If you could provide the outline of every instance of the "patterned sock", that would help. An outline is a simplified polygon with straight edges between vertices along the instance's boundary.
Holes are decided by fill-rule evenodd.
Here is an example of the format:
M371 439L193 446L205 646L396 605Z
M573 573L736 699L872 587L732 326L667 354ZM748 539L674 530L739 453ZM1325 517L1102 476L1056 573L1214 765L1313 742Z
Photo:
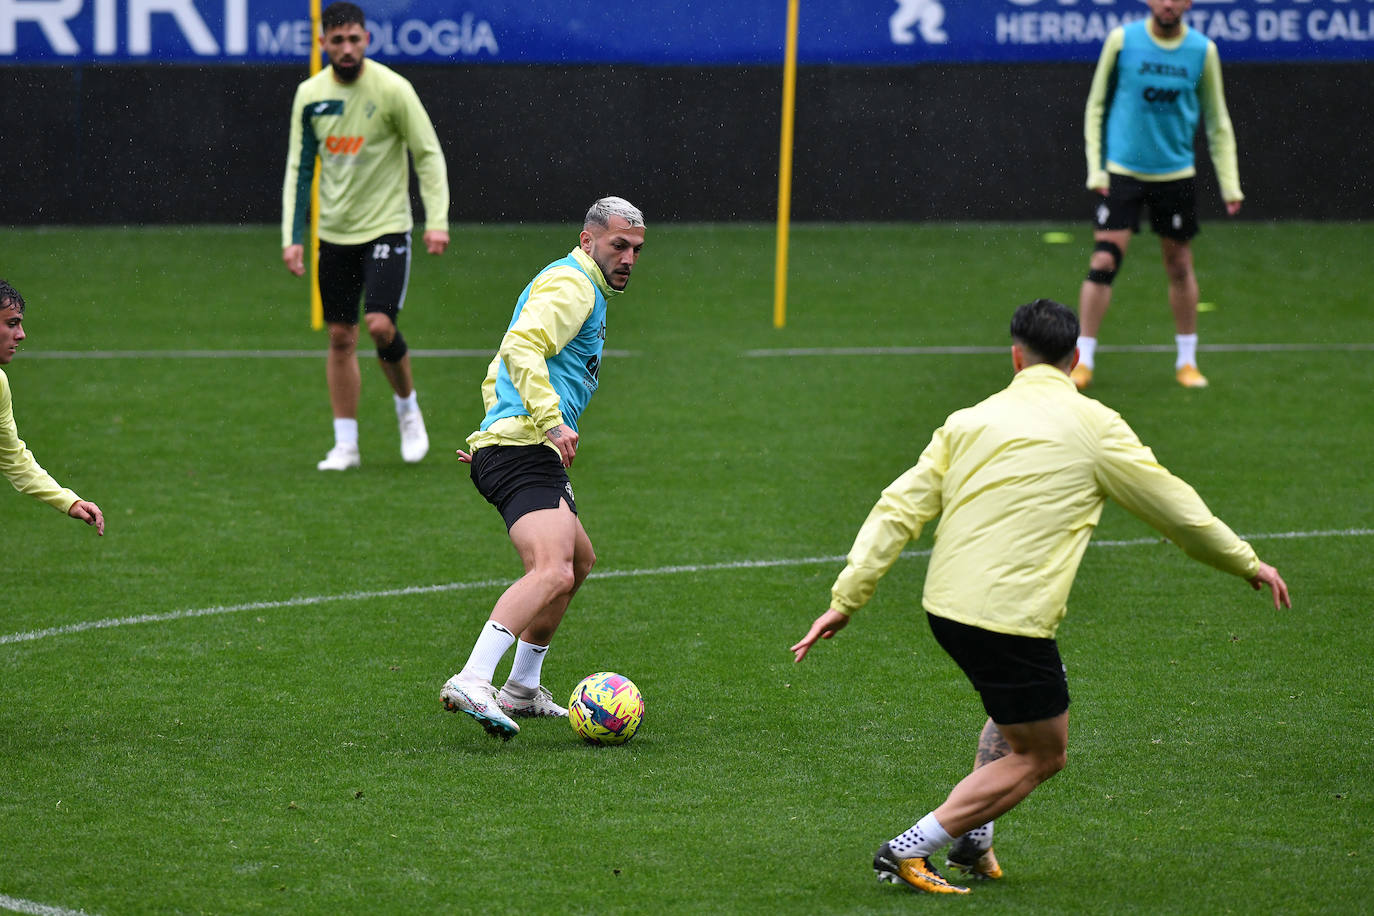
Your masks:
M916 858L930 856L951 842L952 838L940 824L932 811L905 832L889 842L889 846L896 855L902 858Z
M968 831L961 839L969 841L979 850L985 851L992 847L994 828L994 822L990 821L985 824Z

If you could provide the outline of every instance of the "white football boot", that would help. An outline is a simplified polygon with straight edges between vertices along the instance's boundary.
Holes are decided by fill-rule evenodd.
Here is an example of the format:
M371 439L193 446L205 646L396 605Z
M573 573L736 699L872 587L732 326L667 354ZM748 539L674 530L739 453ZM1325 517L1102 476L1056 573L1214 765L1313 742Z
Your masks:
M425 457L429 448L429 440L420 409L416 407L415 409L406 411L397 416L401 439L401 451L404 461L408 463L417 463Z
M361 462L359 448L356 444L336 444L327 454L324 459L317 463L317 469L323 471L340 471L360 467Z
M440 697L446 709L451 712L462 712L472 717L490 734L503 740L509 740L519 732L519 726L503 712L496 698L495 689L490 681L458 674L450 678L441 689Z
M559 717L566 718L569 711L555 702L550 691L542 685L536 688L530 688L508 681L501 689L496 698L501 709L509 716L515 718Z

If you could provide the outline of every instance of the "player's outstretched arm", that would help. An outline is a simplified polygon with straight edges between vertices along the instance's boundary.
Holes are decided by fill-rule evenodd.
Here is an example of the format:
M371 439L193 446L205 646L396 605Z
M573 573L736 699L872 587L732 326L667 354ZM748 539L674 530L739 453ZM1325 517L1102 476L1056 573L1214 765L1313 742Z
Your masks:
M833 637L835 633L844 628L849 621L849 616L833 609L829 609L815 620L805 637L790 648L794 655L794 662L800 662L806 655L812 646L820 639L828 639Z
M97 534L103 536L105 524L102 512L96 504L85 500L78 500L68 509L68 515L73 518L84 521L96 528Z
M1261 590L1264 586L1268 586L1271 592L1275 608L1291 608L1291 603L1287 586L1277 570L1273 567L1261 562L1257 573L1248 580L1254 590Z

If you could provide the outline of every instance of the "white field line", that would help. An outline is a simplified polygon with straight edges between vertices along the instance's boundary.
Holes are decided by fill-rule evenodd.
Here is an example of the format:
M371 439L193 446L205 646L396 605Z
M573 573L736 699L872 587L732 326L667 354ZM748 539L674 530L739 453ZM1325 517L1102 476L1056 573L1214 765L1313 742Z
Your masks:
M1006 354L1009 344L998 346L912 346L756 349L744 351L742 355L747 358L775 357L846 356L909 356ZM1374 343L1356 343L1198 344L1198 350L1202 352L1321 352L1374 350ZM1176 346L1168 344L1153 345L1100 345L1097 352L1140 353L1153 353L1174 352Z
M281 359L324 358L325 349L297 350L246 350L144 350L24 351L24 359L81 360L214 359ZM993 346L908 346L755 349L742 351L743 358L834 356L920 356L1005 354L1009 345ZM1345 343L1310 343L1198 344L1200 352L1361 352L1374 350L1374 343L1349 342ZM491 358L493 351L485 349L412 349L408 352L420 358ZM1097 351L1108 353L1162 353L1175 351L1172 344L1152 345L1100 345ZM616 358L641 356L637 351L606 349L604 355Z
M79 351L23 351L23 359L112 360L135 359L270 359L325 358L326 350L322 348L307 350L101 350ZM437 358L491 358L495 351L487 349L425 349L411 348L408 352L416 357ZM614 357L629 357L638 355L632 351L605 349L604 355Z
M382 598L506 587L512 582L506 578L484 580L290 598L286 599L177 610L80 622L42 629L0 635L0 645L31 642L51 637L138 624L165 622L231 613L316 605L342 601L363 601ZM735 561L711 564L694 564L593 572L588 579L607 579L753 569L809 566L844 563L846 556L835 556ZM1351 528L1349 529L1268 533L1241 535L1246 540L1305 539L1332 537L1356 537L1374 535L1374 528ZM1162 538L1150 537L1126 540L1102 540L1089 542L1091 547L1114 548L1142 546L1165 543ZM908 558L929 556L931 550L905 551L901 556Z
M73 910L61 907L42 904L23 899L0 894L0 909L25 914L29 916L91 916L85 910Z

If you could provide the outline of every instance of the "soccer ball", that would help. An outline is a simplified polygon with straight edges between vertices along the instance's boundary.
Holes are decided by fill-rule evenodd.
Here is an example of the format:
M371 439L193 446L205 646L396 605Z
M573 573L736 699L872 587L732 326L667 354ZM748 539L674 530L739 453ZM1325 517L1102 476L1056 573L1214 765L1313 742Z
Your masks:
M630 740L640 726L644 711L644 700L634 683L624 676L609 672L600 672L584 678L573 690L568 705L568 718L573 731L586 742L597 745L620 745Z

